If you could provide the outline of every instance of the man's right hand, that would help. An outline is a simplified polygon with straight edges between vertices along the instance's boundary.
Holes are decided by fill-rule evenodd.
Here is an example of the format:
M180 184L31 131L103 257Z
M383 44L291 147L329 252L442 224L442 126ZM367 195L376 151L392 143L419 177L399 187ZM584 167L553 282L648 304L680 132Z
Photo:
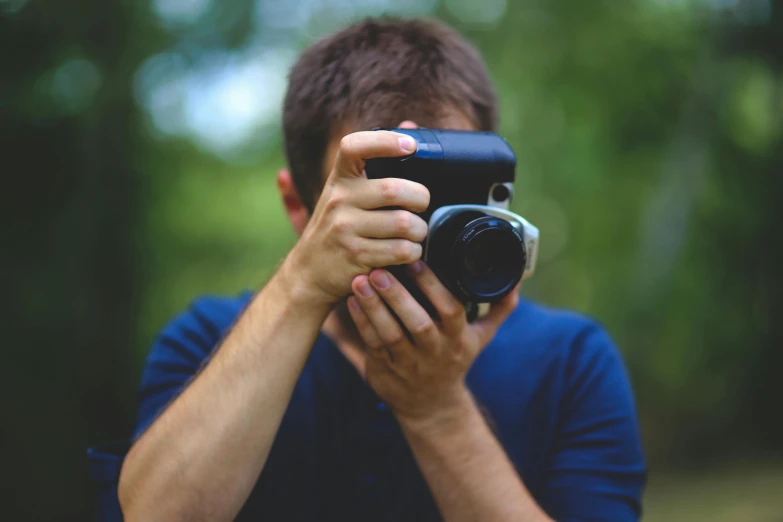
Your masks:
M412 154L416 149L416 141L409 136L388 131L368 131L349 134L342 139L334 165L312 215L300 239L285 262L284 269L307 289L311 298L320 303L330 305L351 293L351 283L356 276L369 273L372 269L392 265L409 264L418 260L422 254L421 243L427 235L427 223L412 212L423 212L429 206L430 192L421 184L406 180L393 178L367 180L364 172L365 160L378 157L397 157ZM396 210L376 210L385 207L396 207Z

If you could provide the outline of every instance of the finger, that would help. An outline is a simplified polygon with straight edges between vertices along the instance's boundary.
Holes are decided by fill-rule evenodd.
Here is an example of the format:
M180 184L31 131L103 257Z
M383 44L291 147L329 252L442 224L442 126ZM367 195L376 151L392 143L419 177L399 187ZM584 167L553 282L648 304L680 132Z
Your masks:
M443 284L426 264L420 260L408 266L408 272L438 313L445 332L450 334L458 332L465 327L467 320L464 306Z
M355 278L352 284L352 288L359 304L384 345L394 358L403 353L412 349L402 328L373 288L369 281L367 276L362 275Z
M342 138L335 161L334 175L345 177L361 177L365 164L365 160L380 157L396 157L409 155L415 152L417 147L416 140L408 135L387 131L364 131L350 134Z
M374 239L360 238L356 241L356 245L351 247L355 252L355 257L359 264L366 267L377 268L393 265L404 265L413 263L420 259L422 254L422 245L417 242L410 241L406 239Z
M414 122L410 120L405 120L398 125L398 128L410 129L414 129L418 128L418 125Z
M426 237L428 229L427 223L420 217L405 210L377 210L373 211L361 211L356 220L357 226L356 232L362 237L380 239L396 238L405 239L417 243L422 242Z
M382 350L384 347L383 342L375 329L370 322L368 317L359 304L356 296L350 296L347 301L348 310L362 340L369 350L373 351Z
M475 328L479 336L480 341L479 345L482 349L493 339L498 329L516 307L519 299L518 294L519 285L514 290L500 301L492 306L486 316L485 316L470 326Z
M430 316L401 283L391 274L387 270L379 269L372 272L369 278L372 285L376 291L397 316L411 335L417 346L424 348L434 347L437 343L439 332L437 327Z
M424 212L430 204L430 191L422 184L409 180L394 178L373 179L357 178L349 181L346 185L346 197L358 207L366 210L370 210L385 207L400 207L415 212Z

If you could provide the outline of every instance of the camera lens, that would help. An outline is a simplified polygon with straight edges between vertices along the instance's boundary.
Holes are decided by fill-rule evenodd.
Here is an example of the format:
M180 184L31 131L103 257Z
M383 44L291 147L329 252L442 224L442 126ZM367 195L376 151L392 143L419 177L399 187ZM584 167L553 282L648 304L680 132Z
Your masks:
M493 257L488 247L492 239L487 237L488 235L484 233L484 237L475 239L474 243L481 241L482 245L474 244L466 253L463 261L464 267L471 276L478 277L488 275L493 270Z
M457 213L450 217L432 233L430 240L428 260L444 282L456 295L466 301L481 302L496 302L512 291L521 278L526 264L526 254L522 235L507 221L478 211Z

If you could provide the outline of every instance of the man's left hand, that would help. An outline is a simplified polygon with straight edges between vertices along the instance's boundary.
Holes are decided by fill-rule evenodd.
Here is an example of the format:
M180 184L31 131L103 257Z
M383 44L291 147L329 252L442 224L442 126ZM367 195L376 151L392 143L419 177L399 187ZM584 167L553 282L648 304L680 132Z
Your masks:
M493 306L487 315L474 323L468 323L463 304L457 300L421 260L408 267L408 273L436 309L439 320L434 320L395 277L386 270L376 269L368 276L362 275L355 278L352 285L353 295L348 300L348 309L367 348L366 361L366 377L370 386L390 407L401 424L425 426L459 419L466 406L472 402L465 384L465 376L476 357L491 340L500 326L517 304L518 298L516 290Z

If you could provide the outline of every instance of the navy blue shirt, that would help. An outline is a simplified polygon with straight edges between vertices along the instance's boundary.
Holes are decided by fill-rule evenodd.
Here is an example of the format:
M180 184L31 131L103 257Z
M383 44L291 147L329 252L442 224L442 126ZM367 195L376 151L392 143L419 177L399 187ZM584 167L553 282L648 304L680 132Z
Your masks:
M478 358L467 376L467 383L532 497L558 522L603 520L619 522L638 520L645 473L633 398L622 360L607 334L594 322L573 313L551 310L523 300ZM312 521L441 521L432 496L393 415L329 338L320 334L299 379L260 478L237 520ZM177 396L228 330L252 296L248 294L235 298L208 297L197 300L161 332L148 358L142 380L137 436L149 426L162 409Z

